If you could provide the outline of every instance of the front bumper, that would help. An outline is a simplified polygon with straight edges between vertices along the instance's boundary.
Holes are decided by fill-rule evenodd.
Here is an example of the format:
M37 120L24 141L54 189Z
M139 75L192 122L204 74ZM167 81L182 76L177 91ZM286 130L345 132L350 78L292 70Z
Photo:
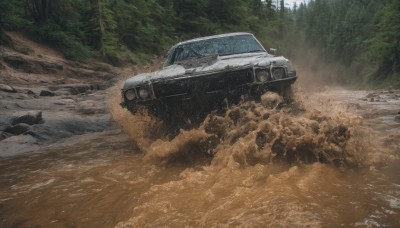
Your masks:
M238 86L231 88L221 89L207 92L197 91L189 93L178 94L141 101L137 100L133 101L127 101L124 95L124 91L122 91L122 101L120 105L124 108L131 109L138 106L149 106L160 103L181 102L188 102L192 101L196 103L203 100L206 101L213 100L218 101L226 99L229 100L238 100L241 96L246 95L255 96L259 96L268 91L280 92L285 89L292 84L297 80L297 76L293 76L282 79L270 81L263 83L250 83Z

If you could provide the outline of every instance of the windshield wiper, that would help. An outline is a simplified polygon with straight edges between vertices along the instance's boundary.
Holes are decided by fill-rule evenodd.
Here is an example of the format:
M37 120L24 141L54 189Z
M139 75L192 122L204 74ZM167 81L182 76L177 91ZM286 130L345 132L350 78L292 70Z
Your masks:
M252 53L261 52L265 52L262 50L251 50L253 51L249 51L237 53L229 53L219 54L219 56L235 55L240 54Z
M249 51L246 53L250 53L261 52L265 52L262 50L251 50L253 51Z

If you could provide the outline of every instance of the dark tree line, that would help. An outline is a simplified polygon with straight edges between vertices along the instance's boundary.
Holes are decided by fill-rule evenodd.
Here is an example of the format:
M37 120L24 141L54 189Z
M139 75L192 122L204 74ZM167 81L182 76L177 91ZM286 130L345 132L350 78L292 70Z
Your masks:
M16 30L25 32L40 41L46 42L62 50L67 57L74 59L85 59L91 54L96 54L112 62L117 62L123 60L136 60L145 58L149 55L156 55L164 53L166 48L172 44L183 39L232 31L246 31L260 33L275 17L275 10L271 0L212 0L64 0L0 0L1 13L0 20L0 26L6 30Z
M318 50L324 61L340 63L345 69L354 73L349 81L378 82L388 81L400 84L400 0L312 0L289 9L285 7L285 0L0 0L0 41L8 41L2 30L22 31L38 41L45 42L61 50L68 58L82 60L97 56L113 63L136 62L163 54L170 45L185 39L226 32L243 31L254 33L267 48L273 46L280 49L280 53L290 56L297 47L308 47Z
M344 75L344 81L351 82L364 82L372 84L388 85L390 84L400 88L400 0L360 0L356 1L346 0L313 0L307 5L302 4L295 10L296 33L303 33L303 39L317 48L326 61L331 62L336 62L344 66L344 69L350 73Z

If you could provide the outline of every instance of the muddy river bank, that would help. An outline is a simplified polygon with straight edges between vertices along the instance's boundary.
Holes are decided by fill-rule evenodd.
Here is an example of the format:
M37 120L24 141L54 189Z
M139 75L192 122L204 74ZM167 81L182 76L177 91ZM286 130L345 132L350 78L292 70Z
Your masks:
M51 104L63 108L43 114L44 123L29 130L34 133L10 137L0 141L1 154L0 165L0 227L161 227L231 227L296 226L329 227L346 226L376 227L385 226L397 227L400 223L400 125L398 114L400 110L400 91L353 91L337 89L327 89L315 92L297 91L296 96L297 102L295 107L248 103L233 107L223 116L209 116L199 128L183 131L173 140L168 140L161 123L148 116L132 116L118 106L118 89L112 88L105 90L94 90L73 98L74 104ZM72 113L66 124L60 117L65 115L65 111ZM15 99L13 104L23 107L23 100ZM6 122L11 112L2 113ZM2 105L8 107L12 105L2 100ZM41 107L49 107L47 99ZM81 129L78 133L70 129Z

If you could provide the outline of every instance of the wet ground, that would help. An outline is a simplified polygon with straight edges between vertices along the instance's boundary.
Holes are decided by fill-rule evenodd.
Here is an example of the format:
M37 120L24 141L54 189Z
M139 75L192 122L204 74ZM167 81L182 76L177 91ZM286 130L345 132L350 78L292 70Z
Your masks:
M83 132L69 138L60 138L54 143L42 143L18 156L3 156L0 161L0 227L205 227L301 227L305 226L318 227L358 226L363 227L398 227L400 223L400 122L397 115L400 110L400 93L391 91L373 92L331 89L311 93L297 92L298 108L261 106L257 104L245 104L232 108L225 117L211 117L201 127L188 131L182 131L173 141L168 141L159 122L147 116L133 116L118 107L116 100L111 99L109 108L113 117L100 132L87 133Z

